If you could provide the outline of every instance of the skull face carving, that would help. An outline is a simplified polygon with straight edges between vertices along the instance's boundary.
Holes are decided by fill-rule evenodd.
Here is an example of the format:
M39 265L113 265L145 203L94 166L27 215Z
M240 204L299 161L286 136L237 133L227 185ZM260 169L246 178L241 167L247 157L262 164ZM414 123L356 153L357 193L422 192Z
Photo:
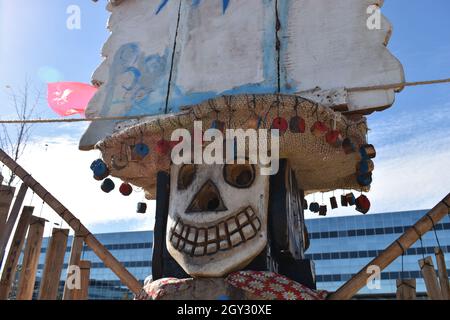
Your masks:
M268 176L259 175L259 166L250 164L198 165L184 164L186 165L172 165L171 172L171 183L169 213L167 224L167 235L166 242L169 253L186 272L194 277L220 277L244 267L254 259L265 247L267 242L267 214L269 181Z

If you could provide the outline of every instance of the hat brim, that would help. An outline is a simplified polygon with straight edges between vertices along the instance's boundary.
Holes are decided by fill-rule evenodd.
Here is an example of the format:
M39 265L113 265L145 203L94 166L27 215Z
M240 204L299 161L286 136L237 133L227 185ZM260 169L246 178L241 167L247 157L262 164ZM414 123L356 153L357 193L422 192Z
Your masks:
M289 130L280 135L280 158L287 158L295 172L300 188L309 193L320 191L324 192L337 189L350 189L368 191L369 187L361 187L357 181L356 166L361 157L358 151L360 146L366 144L367 124L364 116L355 121L332 109L294 95L247 95L223 96L183 109L178 113L148 118L139 123L120 130L97 144L96 148L101 150L104 160L109 166L113 176L145 189L148 199L155 199L156 176L159 171L169 171L171 162L170 154L158 154L154 148L161 139L170 140L172 131L181 127L193 131L194 121L202 121L204 130L209 129L214 119L224 122L227 129L248 129L254 126L254 116L262 119L260 129L270 129L274 118L281 117L288 121L297 114L305 120L306 128L305 133L294 133ZM312 134L310 129L317 120L341 132L343 138L350 138L355 147L355 152L346 155L343 148L330 145L324 137L318 137ZM137 143L146 143L152 152L142 160L132 160L130 148ZM127 165L113 168L111 164L113 157L126 158Z

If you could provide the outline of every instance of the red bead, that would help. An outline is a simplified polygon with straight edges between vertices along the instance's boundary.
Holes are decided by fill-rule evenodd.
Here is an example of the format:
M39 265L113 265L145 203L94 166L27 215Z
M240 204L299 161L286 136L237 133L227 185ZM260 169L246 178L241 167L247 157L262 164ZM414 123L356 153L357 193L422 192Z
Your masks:
M311 128L311 132L314 136L318 137L322 137L323 136L327 133L328 129L328 128L324 123L320 121L316 121Z
M290 127L290 131L294 133L304 133L306 129L306 124L304 119L298 116L295 116L291 118L289 126Z
M334 147L338 147L342 146L342 137L339 130L329 130L326 135L326 142Z
M288 128L288 124L286 120L284 118L280 117L277 117L273 120L272 125L272 129L278 129L282 134L286 132Z
M166 155L170 152L171 148L171 143L168 141L164 139L157 141L156 149L157 153L161 155Z
M122 183L119 189L120 193L125 196L129 196L132 192L133 190L131 185L127 183Z

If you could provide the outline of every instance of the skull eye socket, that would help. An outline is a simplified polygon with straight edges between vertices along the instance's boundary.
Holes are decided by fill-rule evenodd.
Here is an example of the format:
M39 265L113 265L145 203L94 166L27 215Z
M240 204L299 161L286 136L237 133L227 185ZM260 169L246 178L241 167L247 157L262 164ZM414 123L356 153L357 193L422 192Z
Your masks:
M249 164L228 164L224 166L224 178L227 183L237 188L249 188L253 184L255 177L255 169L253 165Z
M177 185L179 190L184 190L188 188L192 183L194 179L196 171L196 166L191 164L184 164L180 169L178 177Z

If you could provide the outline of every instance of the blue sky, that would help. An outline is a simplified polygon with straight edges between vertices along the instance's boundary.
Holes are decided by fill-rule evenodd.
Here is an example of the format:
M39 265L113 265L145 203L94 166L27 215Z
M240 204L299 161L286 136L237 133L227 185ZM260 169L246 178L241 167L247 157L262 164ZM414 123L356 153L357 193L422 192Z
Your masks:
M45 90L46 81L65 80L70 81L89 82L92 73L101 61L100 50L108 35L106 28L108 13L105 9L106 1L93 2L86 0L0 0L0 117L11 118L13 112L4 89L7 84L18 89L27 76L36 87ZM450 151L450 84L421 87L407 88L397 96L395 105L388 110L369 116L371 132L368 140L376 145L378 151L373 189L369 196L373 199L375 211L401 210L429 208L448 192ZM389 46L390 50L403 64L408 81L444 78L450 78L450 0L386 0L382 12L393 25L393 34ZM76 142L86 126L82 124L64 125L39 125L34 128L35 145L30 146L35 155L26 157L22 161L44 179L48 176L43 165L32 161L37 155L58 157L62 152L60 148L68 148L66 161L89 179L88 165L97 155L76 151ZM150 228L152 223L150 215L137 218L133 208L142 195L136 195L131 199L116 198L114 204L121 202L126 213L121 212L109 219L105 212L98 212L98 219L91 220L90 224L94 232ZM67 18L66 8L73 3L81 7L81 30L69 30L65 27ZM40 117L57 117L43 102L37 110ZM64 190L60 190L60 195L67 199L67 207L83 209L78 201L64 195ZM109 200L103 195L98 195L97 211L104 207L106 211L115 209L101 203ZM42 149L45 143L50 145L49 149ZM61 189L55 180L54 188ZM93 200L89 198L90 207Z

